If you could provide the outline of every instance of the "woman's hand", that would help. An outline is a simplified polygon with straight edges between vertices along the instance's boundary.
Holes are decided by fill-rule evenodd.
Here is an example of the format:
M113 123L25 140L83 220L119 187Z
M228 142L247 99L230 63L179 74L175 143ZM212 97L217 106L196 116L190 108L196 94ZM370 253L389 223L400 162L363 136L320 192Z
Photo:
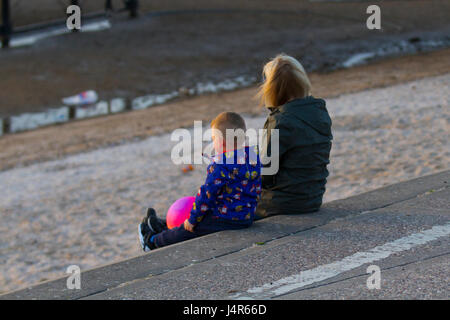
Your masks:
M194 225L191 224L188 220L187 218L184 222L184 229L191 232L194 232Z

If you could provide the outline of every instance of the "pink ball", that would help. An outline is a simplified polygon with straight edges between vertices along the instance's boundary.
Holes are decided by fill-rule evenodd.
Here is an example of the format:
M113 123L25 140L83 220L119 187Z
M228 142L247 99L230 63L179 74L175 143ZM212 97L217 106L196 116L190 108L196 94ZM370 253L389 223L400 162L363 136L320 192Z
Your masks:
M166 218L167 227L170 229L177 227L183 224L186 219L188 219L194 202L196 197L190 196L188 197L184 197L177 200L171 205L167 213Z

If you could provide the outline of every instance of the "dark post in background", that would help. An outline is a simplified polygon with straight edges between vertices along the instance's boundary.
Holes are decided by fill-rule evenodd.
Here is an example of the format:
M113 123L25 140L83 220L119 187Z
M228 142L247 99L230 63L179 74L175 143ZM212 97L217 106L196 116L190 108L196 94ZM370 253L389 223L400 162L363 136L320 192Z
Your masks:
M113 9L112 0L106 0L105 5L105 11L112 11Z
M10 5L9 0L2 0L2 21L3 23L0 29L2 44L2 48L8 48L10 43L10 35L12 31L12 27L10 17Z
M127 10L129 10L130 17L133 18L137 17L138 15L138 9L139 5L138 0L125 0L125 5Z

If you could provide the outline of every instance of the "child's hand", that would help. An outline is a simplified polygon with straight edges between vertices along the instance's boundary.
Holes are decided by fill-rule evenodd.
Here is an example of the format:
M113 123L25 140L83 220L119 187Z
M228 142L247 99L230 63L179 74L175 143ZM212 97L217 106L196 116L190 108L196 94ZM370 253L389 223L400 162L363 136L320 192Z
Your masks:
M191 224L188 220L187 218L184 223L184 229L191 232L194 232L194 225Z

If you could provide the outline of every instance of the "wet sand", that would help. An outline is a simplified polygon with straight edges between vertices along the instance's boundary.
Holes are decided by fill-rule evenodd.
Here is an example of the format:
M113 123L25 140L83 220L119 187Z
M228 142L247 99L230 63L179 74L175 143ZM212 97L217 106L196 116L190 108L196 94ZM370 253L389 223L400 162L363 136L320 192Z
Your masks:
M366 26L368 2L316 3L307 1L289 0L227 1L185 0L167 1L141 1L142 13L139 19L130 21L125 13L111 16L111 28L100 32L79 32L45 39L32 46L0 51L0 118L30 112L42 111L61 106L61 99L92 88L98 92L101 99L123 98L130 99L149 94L164 94L211 81L215 83L241 76L259 77L262 66L268 59L283 51L300 59L308 72L316 70L328 71L358 53L375 51L383 47L394 48L402 41L415 46L430 40L448 39L450 15L450 2L445 0L395 1L375 1L370 3L380 5L382 12L382 30L368 30ZM13 10L18 15L13 17L18 24L30 23L35 19L55 18L64 8L58 1L52 0L35 1L14 1ZM90 0L86 7L87 11L100 9L103 0Z

